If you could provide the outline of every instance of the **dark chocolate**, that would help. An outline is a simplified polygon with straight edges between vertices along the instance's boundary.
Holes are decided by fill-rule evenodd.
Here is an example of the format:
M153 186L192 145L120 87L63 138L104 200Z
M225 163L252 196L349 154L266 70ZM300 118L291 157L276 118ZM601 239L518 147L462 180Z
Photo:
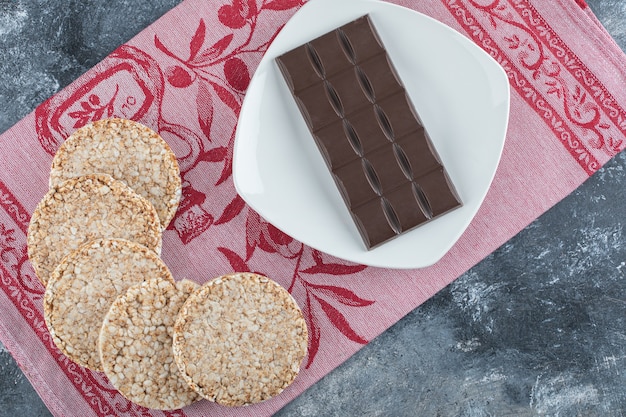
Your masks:
M372 248L398 235L438 217L462 204L404 88L397 75L369 17L364 16L277 57L277 63L285 79L360 233L367 248Z

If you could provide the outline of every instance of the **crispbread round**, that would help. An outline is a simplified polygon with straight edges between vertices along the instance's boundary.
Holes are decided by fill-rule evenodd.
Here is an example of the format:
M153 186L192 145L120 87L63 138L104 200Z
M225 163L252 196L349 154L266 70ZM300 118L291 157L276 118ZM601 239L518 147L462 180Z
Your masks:
M190 388L180 374L174 361L172 349L172 337L174 325L179 310L189 295L197 288L197 284L185 279L174 284L162 279L151 279L129 288L126 293L115 300L104 320L99 340L100 355L104 370L110 381L126 398L138 404L149 408L167 410L181 408L200 398L198 394Z
M100 239L89 242L66 256L51 274L44 296L44 315L46 323L54 342L66 356L81 365L94 370L102 370L97 346L99 332L104 318L114 300L130 286L148 279L157 277L164 281L174 282L171 272L155 252L140 244L122 239Z
M153 206L124 183L104 174L91 174L68 180L49 190L34 211L28 229L27 243L29 257L37 275L45 286L50 274L63 257L88 241L105 237L123 238L140 243L159 253L161 248L161 228L157 214Z
M228 406L237 406L255 403L268 399L282 392L296 377L307 349L307 327L301 311L295 301L287 291L269 278L253 273L236 273L222 276L207 283L190 296L181 309L175 325L173 347L176 362L186 382L204 398Z
M124 119L114 118L95 121L75 131L59 148L54 157L50 174L50 186L55 187L66 179L93 173L106 173L126 183L136 192L151 202L157 211L164 230L175 215L181 196L181 180L179 168L175 155L167 143L153 130L139 123Z

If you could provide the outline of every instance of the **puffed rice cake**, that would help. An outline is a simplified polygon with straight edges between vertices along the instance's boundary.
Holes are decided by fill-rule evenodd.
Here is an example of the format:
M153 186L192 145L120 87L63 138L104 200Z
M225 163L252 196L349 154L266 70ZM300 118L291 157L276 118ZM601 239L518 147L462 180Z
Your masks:
M174 282L174 278L165 264L153 251L140 244L123 239L98 239L85 244L65 257L52 273L44 294L44 318L55 345L69 358L80 365L93 370L102 371L98 349L98 337L104 318L114 300L132 285L157 277L164 281Z
M167 227L174 216L181 198L181 177L176 157L169 146L158 133L139 123L124 119L114 118L95 121L80 128L70 135L57 151L54 157L50 174L50 186L55 187L67 179L91 173L106 173L126 183L136 192L152 203L158 213L163 229Z
M84 243L98 238L111 237L123 238L140 243L160 254L161 246L161 228L158 216L153 206L145 199L134 192L130 187L106 174L91 174L67 180L50 189L37 206L31 218L27 232L28 255L38 277L45 286L52 271L63 257Z
M114 300L131 286L152 278L158 278L162 281L174 283L174 279L166 265L153 251L140 244L123 239L111 239L107 238L91 241L65 257L52 273L44 295L44 315L45 321L54 342L64 354L77 363L90 369L99 371L103 370L98 349L98 339L103 320Z
M217 278L202 286L189 297L181 309L174 330L173 350L177 365L188 384L204 398L226 406L242 406L266 400L280 393L295 379L307 350L307 327L301 311L292 297L283 287L266 277L252 273L234 273Z
M105 373L112 384L120 393L133 402L148 408L167 410L182 408L201 398L197 393L188 386L175 364L172 349L172 340L174 324L179 310L187 298L199 286L188 280L183 280L174 284L166 280L155 278L130 287L125 294L115 300L104 320L100 334L99 345L101 360Z

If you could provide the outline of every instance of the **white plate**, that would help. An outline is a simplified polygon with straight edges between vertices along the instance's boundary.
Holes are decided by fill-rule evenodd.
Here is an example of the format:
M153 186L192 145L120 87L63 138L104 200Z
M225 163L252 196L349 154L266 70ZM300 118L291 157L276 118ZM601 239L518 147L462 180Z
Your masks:
M477 212L491 184L503 149L509 112L509 86L506 74L498 63L467 38L432 18L399 6L372 0L312 0L303 6L289 21L268 49L252 79L242 107L236 134L233 173L236 190L249 205L268 221L289 235L314 248L343 259L367 265L394 268L416 268L428 266L438 261L456 242ZM372 250L367 250L274 60L277 56L365 14L369 14L461 198L463 206L429 223L414 229Z

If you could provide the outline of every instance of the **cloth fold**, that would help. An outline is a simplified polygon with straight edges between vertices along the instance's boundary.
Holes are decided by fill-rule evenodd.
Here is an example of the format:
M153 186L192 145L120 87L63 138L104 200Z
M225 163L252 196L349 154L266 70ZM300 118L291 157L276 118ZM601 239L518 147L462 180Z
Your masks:
M54 415L116 416L125 415L255 416L272 414L367 343L509 239L569 193L626 146L626 58L582 0L436 0L428 2L398 1L394 3L422 12L458 30L492 55L506 70L512 87L510 122L504 151L494 182L477 216L451 251L436 265L421 270L395 271L355 265L304 246L261 218L236 194L232 181L232 151L237 118L247 85L261 57L282 26L302 6L300 0L186 0L0 136L0 305L4 313L0 319L0 337ZM274 399L244 408L224 408L204 400L176 412L149 411L127 401L110 385L104 375L81 368L64 357L53 344L44 323L42 309L43 290L28 261L25 236L32 210L47 190L49 170L54 152L67 136L90 120L114 116L134 119L160 132L178 156L183 182L183 200L174 221L164 233L162 257L177 279L188 278L200 283L233 270L257 271L272 277L291 292L303 310L310 333L309 353L294 384Z

